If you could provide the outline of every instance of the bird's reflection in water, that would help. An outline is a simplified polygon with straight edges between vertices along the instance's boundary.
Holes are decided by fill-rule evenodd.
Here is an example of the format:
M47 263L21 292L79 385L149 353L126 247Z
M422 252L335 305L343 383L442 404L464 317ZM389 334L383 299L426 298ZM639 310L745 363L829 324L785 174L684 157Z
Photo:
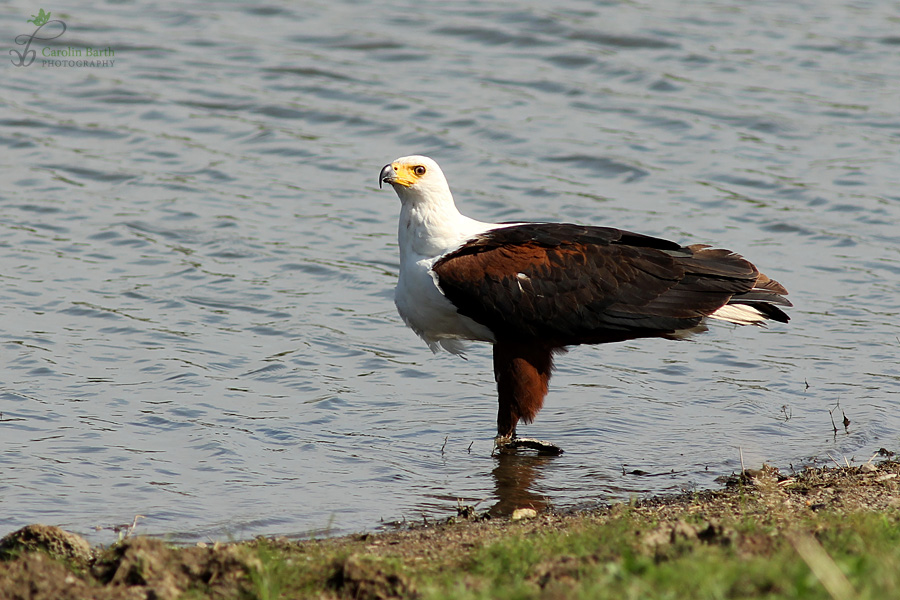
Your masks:
M521 508L532 508L539 512L543 511L549 504L549 498L534 491L543 474L544 469L558 456L544 456L525 453L502 453L495 455L496 465L492 472L495 482L495 493L500 500L489 509L488 513L494 517L511 515L514 510Z

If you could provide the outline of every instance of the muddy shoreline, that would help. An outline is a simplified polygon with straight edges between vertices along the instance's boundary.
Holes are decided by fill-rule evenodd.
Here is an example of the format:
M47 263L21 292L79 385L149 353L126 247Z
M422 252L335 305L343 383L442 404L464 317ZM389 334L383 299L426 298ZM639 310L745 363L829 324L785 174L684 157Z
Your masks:
M493 518L461 505L459 515L439 523L423 524L391 532L294 542L285 538L261 538L245 542L174 547L156 538L134 536L108 547L92 547L80 537L51 526L32 525L0 539L0 599L146 599L262 597L277 598L411 598L428 596L424 577L467 567L464 557L507 537L524 539L622 522L629 551L664 559L677 544L717 545L745 552L769 552L783 535L793 544L795 539L812 539L829 526L816 521L818 514L841 515L872 513L896 516L900 511L900 461L880 458L859 466L810 468L789 475L769 467L730 477L721 489L658 497L587 511L519 513L516 518ZM577 585L584 559L561 558L543 562L534 569L534 597L542 597L548 586ZM737 524L750 521L765 527L765 534L750 534ZM270 587L280 581L273 596Z

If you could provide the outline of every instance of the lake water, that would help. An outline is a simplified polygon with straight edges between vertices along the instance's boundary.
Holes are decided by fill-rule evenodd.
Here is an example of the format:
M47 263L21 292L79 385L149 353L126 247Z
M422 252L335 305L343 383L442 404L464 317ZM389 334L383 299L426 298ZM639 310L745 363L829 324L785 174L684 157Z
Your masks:
M881 447L897 450L900 420L900 3L875 0L722 3L701 1L387 2L222 3L120 2L52 11L43 33L66 31L54 40L32 42L36 62L20 67L10 52L0 87L0 343L0 535L32 522L57 524L104 543L117 537L112 528L142 515L137 531L187 542L273 535L303 536L359 531L454 515L458 500L500 513L519 506L589 506L647 494L715 486L714 477L765 462L781 467L866 461ZM717 326L687 342L649 340L574 349L561 359L544 411L519 433L558 442L567 451L561 458L491 457L496 408L489 347L472 345L467 359L434 354L403 325L391 301L398 271L395 193L377 188L379 168L399 155L427 153L441 163L464 213L485 220L562 220L626 228L687 243L708 242L740 252L790 289L792 322L766 329ZM34 33L32 4L9 3L0 16L3 44L21 54L15 37Z

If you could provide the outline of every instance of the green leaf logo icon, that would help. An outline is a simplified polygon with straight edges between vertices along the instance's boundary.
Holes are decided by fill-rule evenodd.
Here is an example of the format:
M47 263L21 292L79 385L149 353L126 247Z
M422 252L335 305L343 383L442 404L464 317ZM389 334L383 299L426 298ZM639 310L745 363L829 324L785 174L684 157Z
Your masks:
M40 9L38 16L32 15L32 19L26 21L33 23L39 27L45 24L49 21L50 13L45 13L43 9Z

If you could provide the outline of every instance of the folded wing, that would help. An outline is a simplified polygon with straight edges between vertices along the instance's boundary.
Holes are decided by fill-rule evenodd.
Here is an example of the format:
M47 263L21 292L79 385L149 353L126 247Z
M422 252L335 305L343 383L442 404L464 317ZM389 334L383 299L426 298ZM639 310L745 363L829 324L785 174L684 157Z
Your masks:
M729 251L698 245L685 247L670 241L611 228L539 223L514 225L485 232L437 261L433 267L442 291L461 313L490 328L500 340L523 341L538 339L557 346L618 341L640 337L668 335L698 326L705 316L713 316L734 322L761 322L768 318L786 322L788 318L775 304L789 305L784 287L760 274L753 264ZM716 316L715 312L730 304L741 304ZM738 319L724 313L737 310Z

